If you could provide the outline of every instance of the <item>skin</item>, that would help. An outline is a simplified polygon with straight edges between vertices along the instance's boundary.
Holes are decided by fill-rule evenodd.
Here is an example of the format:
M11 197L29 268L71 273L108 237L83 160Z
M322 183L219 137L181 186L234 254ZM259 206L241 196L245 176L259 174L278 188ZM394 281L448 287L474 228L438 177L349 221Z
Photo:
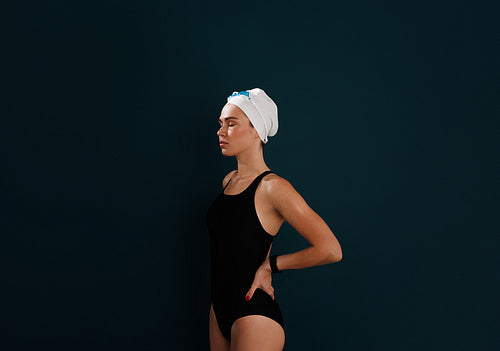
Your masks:
M278 256L277 265L280 270L305 268L337 262L342 259L342 252L338 240L323 219L313 211L301 196L286 179L272 173L265 176L258 185L255 196L255 209L263 228L271 235L276 235L285 220L312 245L298 252ZM223 192L232 195L240 193L260 174L269 169L264 160L262 143L258 134L243 111L235 105L227 103L223 108L219 118L220 128L217 132L219 140L229 143L221 146L221 151L224 156L236 156L238 169L227 174L222 183L223 188L231 178L231 182ZM273 351L283 351L285 339L284 331L280 324L266 316L252 315L239 318L232 324L230 344L223 336L219 330L215 315L211 305L209 319L209 338L211 351L248 351L252 350ZM256 272L252 285L247 294L247 298L251 299L256 289L260 288L274 298L269 260L270 247L267 257Z

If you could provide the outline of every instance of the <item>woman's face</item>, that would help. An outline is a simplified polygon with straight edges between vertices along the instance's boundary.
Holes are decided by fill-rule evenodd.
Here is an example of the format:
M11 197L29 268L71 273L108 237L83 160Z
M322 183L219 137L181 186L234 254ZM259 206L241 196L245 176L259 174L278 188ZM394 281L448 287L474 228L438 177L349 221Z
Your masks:
M260 139L257 132L250 123L249 119L245 114L238 106L228 103L223 108L219 119L220 127L217 133L222 153L227 156L233 156L251 147L258 147L260 144ZM220 143L225 142L225 145Z

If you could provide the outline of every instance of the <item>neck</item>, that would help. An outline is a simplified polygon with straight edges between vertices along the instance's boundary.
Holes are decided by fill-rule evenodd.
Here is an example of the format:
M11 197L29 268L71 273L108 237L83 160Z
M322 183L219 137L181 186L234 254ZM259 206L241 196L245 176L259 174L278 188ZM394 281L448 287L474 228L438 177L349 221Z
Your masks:
M249 149L237 155L236 155L238 166L238 172L239 176L243 178L248 177L254 177L269 169L264 160L263 155L262 148L261 148L256 152Z

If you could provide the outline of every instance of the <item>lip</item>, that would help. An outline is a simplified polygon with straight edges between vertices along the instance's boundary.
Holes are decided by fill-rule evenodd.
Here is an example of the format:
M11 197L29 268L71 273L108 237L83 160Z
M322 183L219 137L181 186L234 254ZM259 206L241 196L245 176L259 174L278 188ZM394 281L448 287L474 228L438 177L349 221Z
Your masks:
M220 142L219 144L220 146L228 144L225 142Z

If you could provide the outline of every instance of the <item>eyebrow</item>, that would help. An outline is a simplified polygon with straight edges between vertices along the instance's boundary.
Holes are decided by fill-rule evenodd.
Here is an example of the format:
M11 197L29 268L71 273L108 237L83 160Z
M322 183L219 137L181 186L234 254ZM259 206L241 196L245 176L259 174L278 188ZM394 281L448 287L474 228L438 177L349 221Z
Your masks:
M237 120L239 119L236 117L222 117L224 118L219 118L219 122L223 120L222 119L228 120L232 119Z

